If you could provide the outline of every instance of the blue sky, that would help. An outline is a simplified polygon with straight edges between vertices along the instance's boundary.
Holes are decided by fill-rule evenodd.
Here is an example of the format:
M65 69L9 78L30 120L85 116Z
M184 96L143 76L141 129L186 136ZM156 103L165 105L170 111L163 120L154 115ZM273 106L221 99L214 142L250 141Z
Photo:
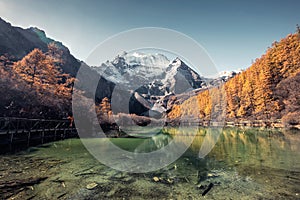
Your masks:
M227 70L250 67L252 61L261 56L274 41L284 37L288 34L295 32L296 24L300 24L300 1L296 0L277 1L279 0L261 1L254 0L246 1L214 0L210 1L150 0L94 0L54 0L50 1L40 0L0 0L0 16L14 25L23 27L36 26L46 31L48 36L63 42L77 58L84 60L95 46L112 35L129 29L141 27L161 27L173 29L181 32L193 38L205 48L217 66L218 70Z

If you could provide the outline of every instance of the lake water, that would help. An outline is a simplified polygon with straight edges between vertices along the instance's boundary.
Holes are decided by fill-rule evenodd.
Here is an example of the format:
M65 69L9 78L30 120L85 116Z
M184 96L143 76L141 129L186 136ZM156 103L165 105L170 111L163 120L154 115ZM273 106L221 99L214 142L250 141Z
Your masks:
M80 139L70 139L51 143L29 149L16 155L7 155L1 156L0 175L0 193L2 198L21 199L300 199L300 131L284 130L235 129L227 128L223 130L211 152L204 158L199 158L199 151L202 145L204 138L207 133L207 129L187 128L182 130L172 129L165 130L163 134L156 135L151 138L112 138L112 142L123 149L132 152L150 152L161 148L169 143L176 134L183 141L189 140L190 136L195 136L193 142L186 152L175 162L164 168L153 172L143 173L133 173L117 171L102 164L85 149ZM30 180L34 178L42 178L42 180L33 183L16 186L10 183ZM86 142L94 143L103 139L82 139Z

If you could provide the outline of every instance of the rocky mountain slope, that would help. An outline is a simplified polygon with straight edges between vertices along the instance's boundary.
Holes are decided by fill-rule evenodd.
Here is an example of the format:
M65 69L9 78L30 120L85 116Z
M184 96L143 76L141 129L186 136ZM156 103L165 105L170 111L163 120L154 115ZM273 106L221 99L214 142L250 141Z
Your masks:
M55 43L60 49L64 53L62 54L64 62L62 68L65 72L75 77L77 71L80 66L80 62L73 56L70 53L69 49L61 43L47 37L44 31L34 27L29 28L25 29L18 27L13 26L9 23L0 18L0 55L7 54L13 57L13 59L18 60L22 59L26 55L32 51L33 49L37 48L45 52L48 50L48 44Z
M236 72L224 73L214 78L208 78L202 77L179 58L177 58L171 61L165 56L161 54L148 54L140 52L122 52L121 54L116 56L114 60L108 61L97 67L93 67L100 75L115 83L120 90L129 91L132 95L130 103L130 111L139 115L148 115L149 111L153 113L163 113L170 109L173 101L168 101L176 95L177 103L178 103L196 94L199 90L220 85L236 75ZM120 104L123 102L119 102L116 104Z

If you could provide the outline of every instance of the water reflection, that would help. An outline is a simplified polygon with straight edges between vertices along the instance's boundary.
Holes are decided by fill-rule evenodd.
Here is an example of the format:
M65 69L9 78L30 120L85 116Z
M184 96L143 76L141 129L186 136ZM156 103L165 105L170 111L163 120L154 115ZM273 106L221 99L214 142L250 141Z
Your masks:
M236 165L240 163L243 165L254 166L261 166L280 169L281 168L290 169L300 165L299 161L300 155L298 150L299 146L299 135L292 134L287 131L284 133L276 130L270 131L261 131L253 129L246 130L232 129L225 129L220 136L219 141L211 153L209 157L219 160L223 160L230 165L234 164ZM298 145L294 144L298 141Z
M190 128L185 130L180 133L175 130L169 130L170 134L180 134L183 141L190 137L193 134L197 134L192 144L186 153L177 161L178 165L182 165L186 169L179 172L190 178L197 184L214 180L215 181L224 183L240 189L243 193L246 191L251 195L256 192L261 191L261 196L272 198L284 196L286 199L293 198L300 193L298 186L300 185L300 134L299 130L282 130L241 129L227 128L220 133L214 134L218 130L201 128L195 129ZM216 139L216 135L219 136L218 141L210 153L205 158L199 159L199 149L204 149L204 138L213 143ZM219 177L214 179L211 177Z
M226 163L228 167L235 166L267 167L281 169L300 169L300 136L298 131L286 130L282 131L276 130L244 129L237 129L227 128L222 130L218 129L209 129L193 127L180 129L170 128L165 130L164 132L169 134L160 134L151 138L144 140L144 142L135 148L134 152L138 153L155 151L167 145L171 142L176 142L188 145L193 138L193 142L183 157L187 157L194 161L192 163L196 167L205 165L196 162L207 160L217 163L223 162ZM204 152L210 152L205 160L200 154ZM216 143L216 146L210 145Z
M130 199L199 199L212 184L212 189L205 195L205 199L297 199L300 194L300 131L282 130L239 129L227 128L221 132L211 129L190 127L180 129L171 128L165 129L163 133L149 138L116 138L110 139L113 143L123 149L137 154L159 150L174 142L180 146L189 146L187 150L179 159L162 169L150 173L139 174L120 172L101 164L91 156L78 139L53 142L45 148L36 147L36 151L19 155L12 159L8 156L2 159L3 164L0 170L3 174L2 179L8 179L14 172L15 168L8 169L6 164L13 165L25 172L22 176L45 175L49 178L42 183L34 185L34 190L27 189L23 199L29 198L33 195L38 199L55 199L63 193L67 199L119 199L123 198ZM199 152L204 145L205 137L209 143L217 142L208 155L203 158L199 158ZM103 138L93 139L85 138L86 142L94 144L95 148L102 144ZM120 156L115 161L114 165L121 165L132 158ZM161 159L145 159L144 165L151 166L157 162L161 162ZM86 186L91 183L99 184L94 190L87 190ZM65 183L66 188L61 186L61 182ZM46 187L49 192L44 192ZM40 170L41 166L44 172Z
M136 147L134 151L136 153L145 153L155 151L164 147L169 144L172 140L172 138L170 135L166 134L160 134L155 136L145 140L144 139L143 143Z

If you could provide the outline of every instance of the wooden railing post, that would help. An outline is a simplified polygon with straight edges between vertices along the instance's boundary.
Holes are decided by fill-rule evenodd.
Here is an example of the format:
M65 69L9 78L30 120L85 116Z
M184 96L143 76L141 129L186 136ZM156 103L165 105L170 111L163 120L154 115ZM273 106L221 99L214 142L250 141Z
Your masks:
M43 125L41 136L41 142L43 145L44 141L44 137L45 131L45 127Z
M65 139L66 135L66 127L64 127L63 135L63 139Z
M31 146L30 145L30 142L31 132L29 129L27 139L27 147Z
M8 131L7 131L9 135L10 133L9 147L10 151L12 151L13 139L14 135L13 131L10 131L11 127L11 121L12 120L8 119Z
M32 119L12 118L0 117L0 133L4 135L5 141L2 142L1 145L5 145L6 152L8 150L13 151L14 145L16 144L20 144L20 147L28 147L34 143L38 142L39 144L43 144L48 141L44 139L48 138L47 137L46 133L50 133L49 138L51 137L51 141L54 137L54 141L60 139L64 139L72 137L76 137L76 128L73 126L69 126L68 120L52 120L36 119ZM35 142L32 140L38 140Z
M57 126L55 126L54 131L54 141L56 141L57 137Z

